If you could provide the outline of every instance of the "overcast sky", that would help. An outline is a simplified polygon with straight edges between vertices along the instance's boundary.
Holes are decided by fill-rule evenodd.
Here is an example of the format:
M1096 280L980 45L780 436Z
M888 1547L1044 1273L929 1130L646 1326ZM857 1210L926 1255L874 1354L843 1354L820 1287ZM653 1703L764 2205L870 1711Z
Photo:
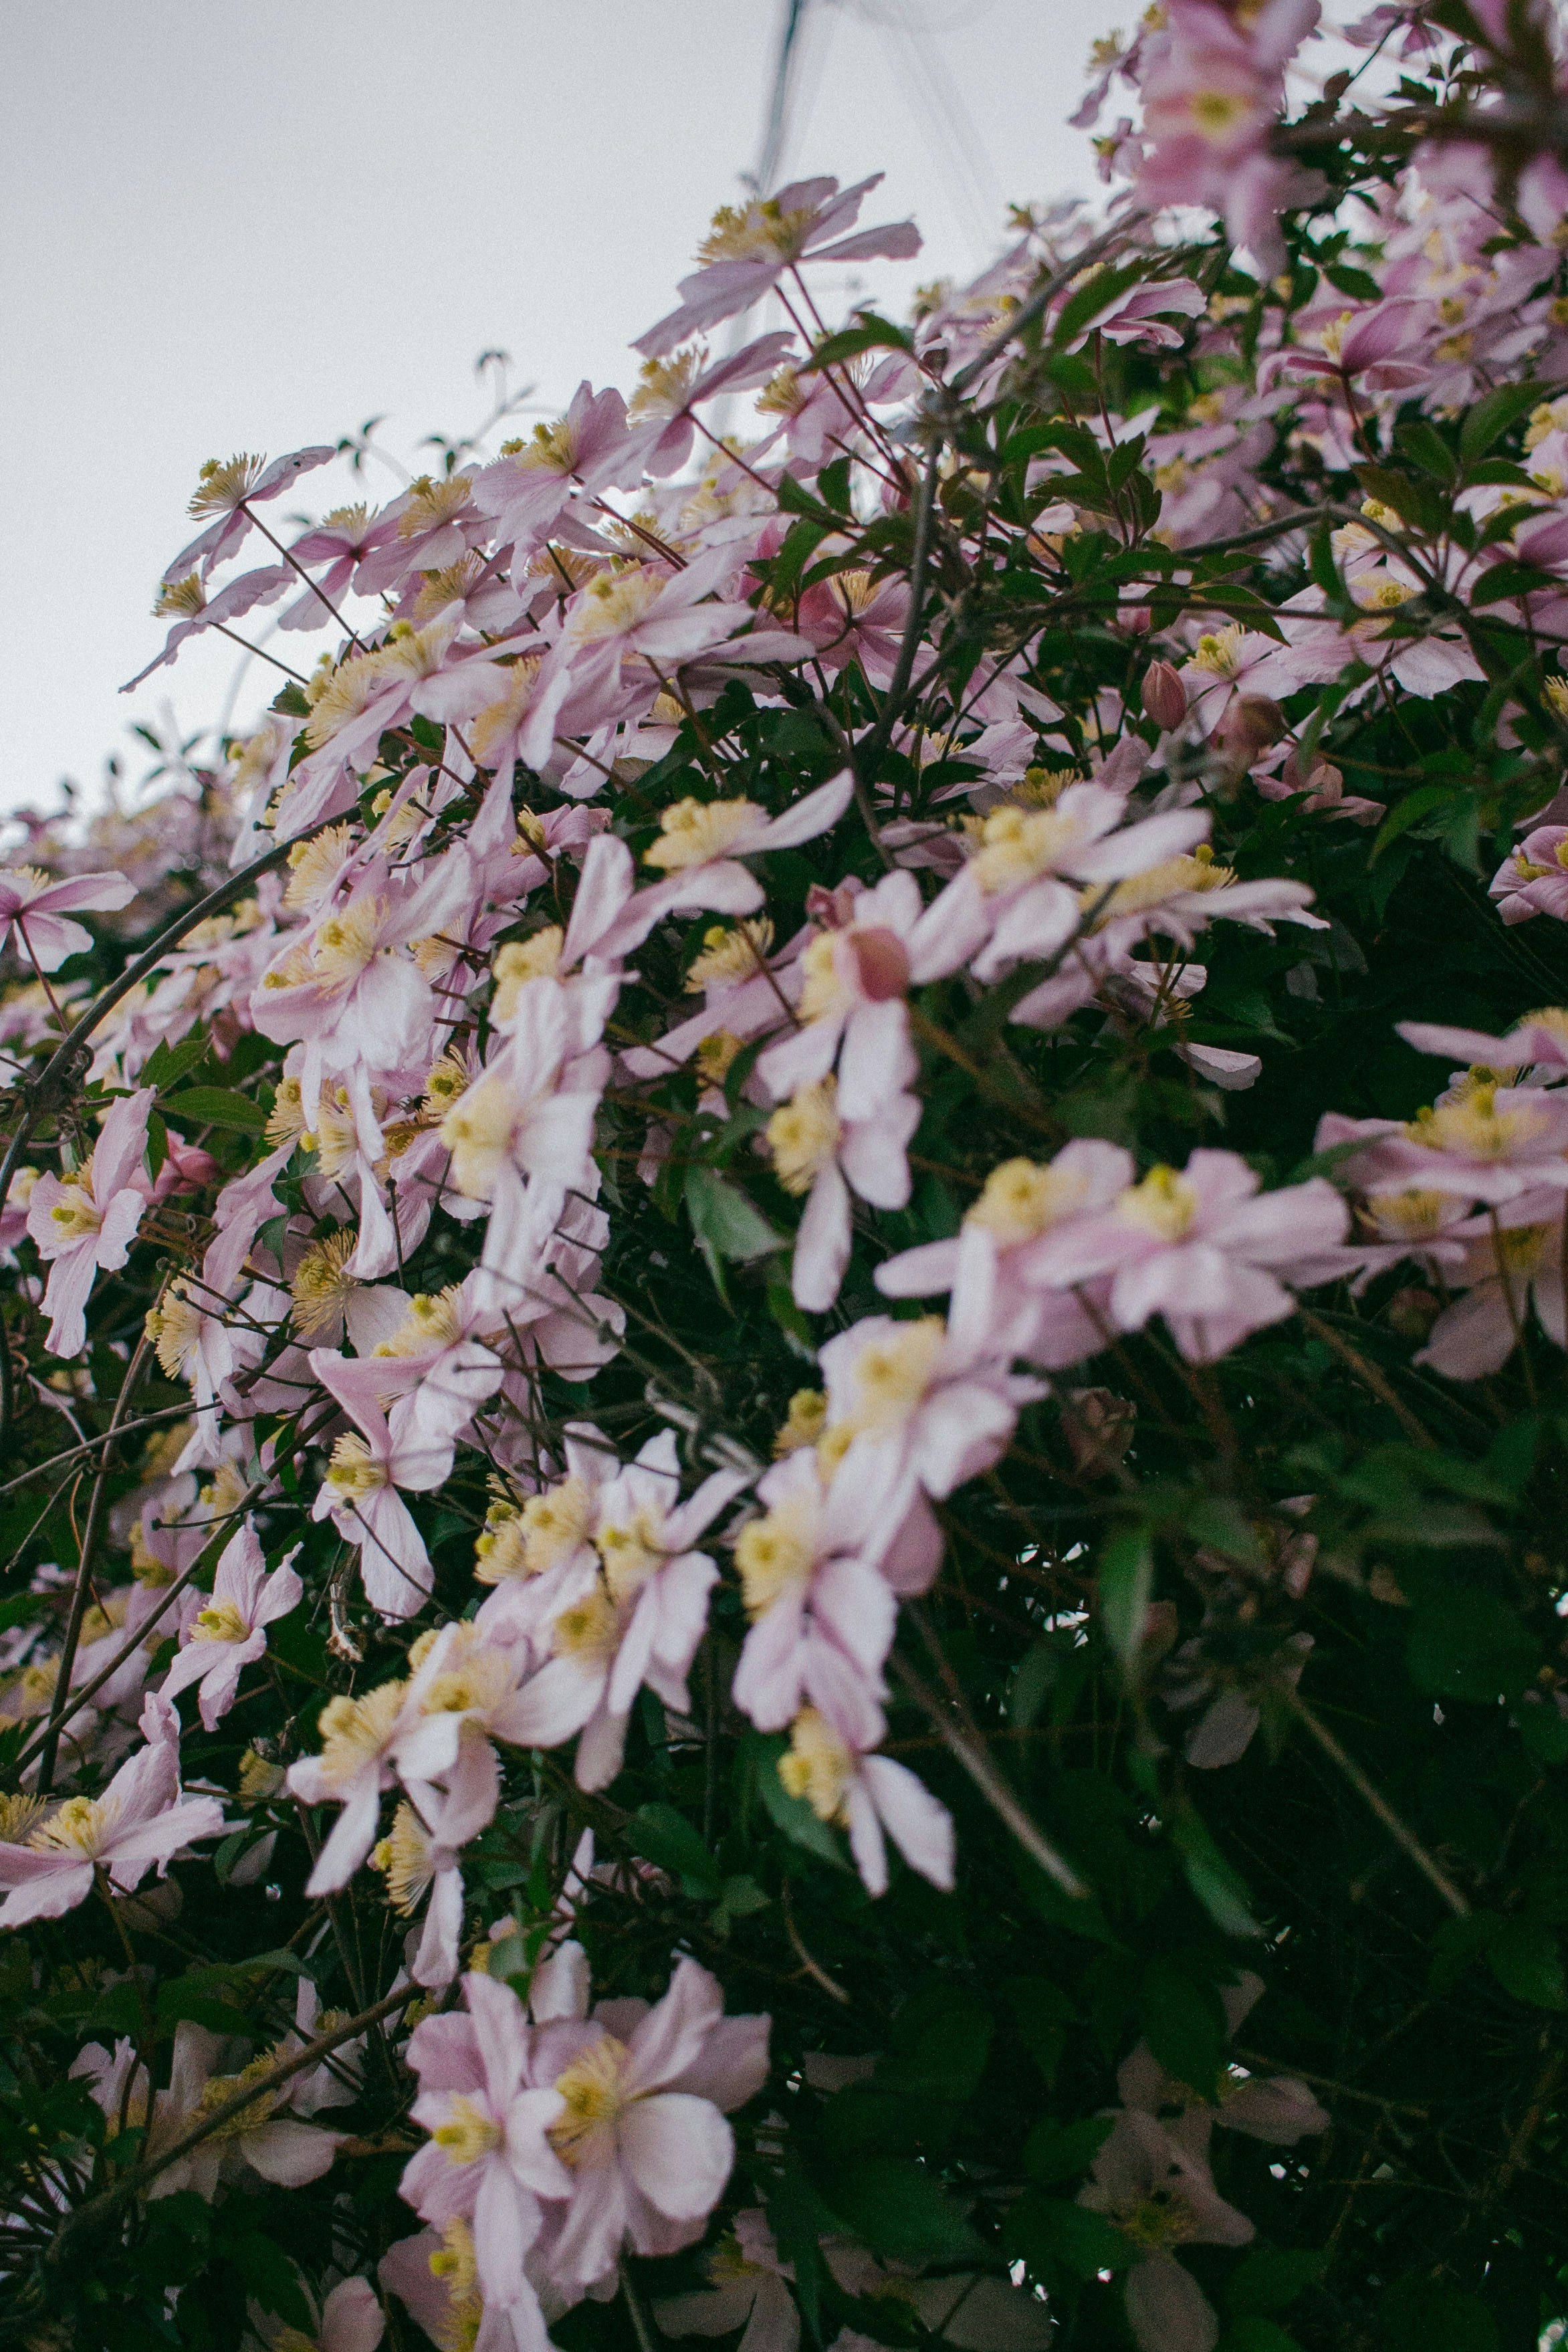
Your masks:
M125 728L172 706L184 731L213 724L235 690L235 656L207 639L131 698L116 691L162 641L148 610L162 568L190 534L183 511L203 459L331 440L381 413L387 446L407 457L426 432L468 430L482 412L473 363L485 348L503 347L539 403L562 406L581 376L631 385L630 340L665 310L709 216L756 159L782 0L74 0L65 8L0 0L1 433L11 454L0 577L0 807L50 803L63 774L96 790L104 754L120 748L141 772ZM787 173L887 173L863 220L916 215L927 247L915 266L870 265L859 298L901 307L914 284L983 266L1009 202L1095 189L1088 135L1067 130L1092 38L1137 14L1134 0L811 0ZM239 684L236 719L248 719L273 690L255 669ZM318 509L354 491L335 469L305 484ZM378 499L397 488L388 472L371 475ZM325 639L292 639L311 658Z

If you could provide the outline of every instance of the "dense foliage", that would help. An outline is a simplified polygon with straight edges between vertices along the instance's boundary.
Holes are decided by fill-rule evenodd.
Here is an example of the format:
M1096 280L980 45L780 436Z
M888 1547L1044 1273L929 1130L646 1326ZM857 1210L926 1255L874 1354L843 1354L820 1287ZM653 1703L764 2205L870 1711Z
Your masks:
M946 2345L964 2352L1524 2347L1567 2312L1568 1553L1568 192L1556 29L1521 1L1378 5L1320 85L1314 0L1166 0L1097 73L1141 105L1102 141L1109 208L1026 215L983 279L828 330L812 269L918 249L826 179L720 213L626 400L583 385L564 419L414 479L389 504L281 519L336 447L206 465L159 600L169 640L256 627L284 682L254 731L99 814L25 819L3 873L0 1479L0 2340L39 2347L571 2352L746 2331L746 2352Z

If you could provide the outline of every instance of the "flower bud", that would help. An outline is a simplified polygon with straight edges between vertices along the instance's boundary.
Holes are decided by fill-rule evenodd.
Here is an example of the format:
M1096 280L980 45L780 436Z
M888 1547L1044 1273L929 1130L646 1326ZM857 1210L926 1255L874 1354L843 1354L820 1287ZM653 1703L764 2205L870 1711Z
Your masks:
M1143 679L1141 696L1144 711L1165 732L1172 731L1185 720L1187 707L1186 690L1179 674L1168 661L1159 660L1150 666Z

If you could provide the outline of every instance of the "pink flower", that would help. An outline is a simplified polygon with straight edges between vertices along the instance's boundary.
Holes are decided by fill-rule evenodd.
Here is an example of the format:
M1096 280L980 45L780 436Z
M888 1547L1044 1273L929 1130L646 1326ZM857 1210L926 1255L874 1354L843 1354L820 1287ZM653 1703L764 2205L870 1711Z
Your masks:
M1122 2111L1093 2159L1092 2179L1077 2200L1103 2215L1124 2234L1134 2261L1124 2288L1128 2317L1142 2352L1212 2352L1218 2337L1218 2322L1197 2282L1171 2250L1185 2243L1243 2246L1256 2235L1252 2221L1220 2198L1201 2150L1188 2146L1185 2126L1168 2130L1148 2115L1132 2107Z
M834 671L854 659L873 687L885 688L893 677L908 618L911 593L906 581L895 575L877 583L865 571L848 571L812 584L799 599L798 625L802 635L811 641L823 666Z
M882 183L880 173L841 193L836 178L825 177L789 184L769 199L754 199L744 207L722 208L702 249L703 267L678 283L682 304L637 340L635 348L653 359L758 303L785 272L808 261L839 262L876 257L908 259L920 250L922 239L911 222L842 236L839 232L852 226L865 195Z
M940 1561L943 1540L928 1505L916 1496L900 1524L891 1529L866 1509L866 1491L854 1477L840 1475L824 1484L813 1449L804 1446L770 1469L758 1486L766 1514L747 1522L735 1538L735 1559L750 1625L732 1682L733 1702L763 1731L781 1729L810 1702L863 1749L875 1746L885 1729L881 1703L887 1694L881 1669L894 1642L897 1594L926 1590Z
M819 1356L828 1396L827 1438L843 1450L840 1477L863 1479L887 1501L904 1500L915 1486L939 1499L997 1462L1011 1436L1020 1404L1044 1393L1036 1382L1010 1375L1004 1352L1006 1324L998 1311L996 1258L986 1234L975 1230L963 1237L947 1320L930 1315L911 1322L868 1317L823 1344Z
M202 467L200 485L189 506L192 516L212 515L217 519L173 558L162 575L165 580L183 578L193 565L200 563L204 579L235 553L252 526L251 508L277 499L304 473L329 462L339 454L337 445L315 445L286 455L267 465L258 457L241 454L225 462L211 460Z
M154 1694L148 1698L140 1721L145 1744L123 1764L99 1797L75 1796L66 1800L33 1830L24 1844L0 1843L0 1885L11 1889L0 1909L0 1927L16 1927L37 1917L59 1917L87 1898L100 1870L120 1893L135 1889L154 1863L163 1876L169 1861L198 1840L220 1834L226 1827L220 1801L210 1797L181 1800L177 1717L169 1704Z
M954 1834L951 1816L912 1771L889 1758L862 1752L819 1709L807 1706L790 1726L790 1748L778 1759L777 1770L788 1794L807 1801L820 1821L845 1829L856 1866L870 1895L881 1896L889 1884L885 1840L890 1836L910 1866L940 1888L950 1891L954 1877Z
M160 1689L166 1700L193 1684L200 1685L200 1713L204 1727L211 1732L234 1704L243 1667L262 1658L267 1649L266 1625L293 1610L303 1596L301 1579L286 1561L268 1577L260 1544L249 1517L218 1559L211 1602L197 1612L183 1633L183 1643Z
M1502 920L1512 926L1542 913L1568 921L1568 825L1551 824L1535 828L1506 858L1492 879L1489 895L1497 901Z
M402 2176L402 2193L423 2219L441 2226L461 2218L471 2225L479 2284L486 2305L523 2311L526 2324L538 2325L537 2299L523 2265L542 2225L541 2196L569 2195L572 2183L548 2134L562 2109L562 2097L537 2063L538 2030L529 2026L515 1992L483 1975L470 1974L463 1979L466 2011L427 2018L416 2027L408 2045L407 2060L422 2084L412 2115L432 2138L411 2160Z
M705 909L745 915L762 906L763 889L740 859L797 845L831 829L841 818L852 795L852 775L847 768L773 818L756 803L742 798L702 802L687 797L663 811L660 836L644 855L644 862L664 873L665 879L622 899L621 911L596 928L588 945L597 959L617 959L632 951L664 915ZM601 889L608 884L612 844L606 837L593 846L602 852Z
M874 1117L891 1097L910 1086L918 1069L909 1040L908 988L955 971L978 943L975 921L963 912L955 922L948 893L925 909L914 874L898 871L867 890L851 883L833 892L812 891L807 908L821 927L803 950L798 1030L768 1049L758 1064L758 1074L777 1099L825 1076L838 1060L838 1116L856 1121Z
M1066 1144L1045 1166L1019 1158L995 1168L964 1220L963 1233L986 1234L996 1259L996 1296L1001 1318L994 1332L998 1348L1049 1369L1069 1365L1101 1351L1110 1328L1108 1280L1103 1278L1063 1291L1036 1274L1045 1239L1110 1206L1134 1179L1133 1156L1120 1147L1087 1138ZM876 1287L890 1297L923 1297L954 1288L963 1252L959 1235L949 1240L921 1245L885 1261L875 1272Z
M244 2107L226 2130L201 2142L162 2171L152 2192L167 2196L189 2189L212 2202L223 2180L244 2179L246 2168L277 2186L294 2189L316 2180L330 2168L343 2135L304 2122L289 2112L302 2080L298 2074ZM218 2071L221 2038L186 2020L177 2029L169 2093L158 2095L160 2126L178 2129L239 2092L245 2084L243 2074ZM290 2033L261 2060L264 2067L277 2055L291 2055L301 2046L298 2035Z
M672 2253L698 2238L731 2175L735 2138L724 2115L753 2098L767 2080L769 2019L763 2015L725 2016L720 1983L693 1958L676 1961L666 1995L652 2007L638 1999L603 2001L588 2021L547 2024L536 2032L536 2080L552 2080L559 2105L548 2138L569 2173L570 2195L562 2210L550 2214L541 2253L550 2278L573 2298L612 2275L623 2245L646 2255Z
M763 2209L753 2207L735 2214L732 2242L723 2244L710 2264L713 2288L659 2300L652 2307L661 2332L670 2336L728 2335L744 2326L738 2352L798 2352L800 2319L788 2283L794 2277L794 2264L781 2261Z
M1117 2086L1125 2107L1165 2119L1175 2110L1184 2122L1183 2144L1190 2153L1202 2144L1202 2134L1216 2125L1268 2143L1292 2147L1301 2137L1326 2132L1331 2119L1304 2082L1291 2076L1257 2076L1232 2063L1221 2072L1213 2105L1207 2105L1160 2063L1145 2042L1140 2042L1118 2069ZM1247 1970L1237 1984L1218 1988L1229 2035L1234 2036L1266 1990L1263 1979Z
M426 1391L396 1399L388 1416L378 1399L384 1373L375 1357L350 1361L333 1351L317 1349L309 1354L310 1370L355 1423L355 1432L339 1435L311 1515L318 1520L330 1517L343 1539L360 1549L361 1579L371 1604L388 1620L416 1614L432 1589L433 1572L423 1540L397 1490L428 1491L441 1486L451 1473L456 1426L453 1398Z
M27 1212L27 1230L43 1257L54 1260L43 1304L52 1318L47 1342L51 1353L67 1358L78 1355L85 1345L85 1308L96 1271L123 1267L146 1204L145 1192L138 1183L154 1090L148 1088L115 1101L106 1116L94 1149L83 1163L62 1179L47 1172L34 1187Z
M1320 1121L1314 1144L1318 1151L1364 1139L1366 1148L1341 1164L1344 1180L1372 1194L1417 1189L1498 1204L1541 1187L1568 1188L1568 1094L1535 1087L1508 1087L1478 1070L1411 1121L1353 1120L1330 1113Z
M475 506L497 521L499 536L515 544L514 582L521 590L529 555L545 537L577 486L587 491L633 485L641 477L646 438L628 431L626 405L620 392L611 387L596 394L586 381L580 384L565 415L553 425L538 424L528 440L508 445L501 456L475 478Z
M267 2315L258 2321L258 2332L273 2352L374 2352L384 2334L385 2316L372 2284L363 2277L349 2277L339 2282L328 2294L308 2336Z
M709 364L704 345L643 362L639 387L628 405L628 422L639 428L638 446L644 453L640 462L657 479L677 473L690 456L696 431L693 412L697 405L724 393L733 394L765 383L783 364L796 340L789 331L766 333L729 356Z
M81 925L67 919L76 910L116 910L127 906L136 895L133 884L117 873L97 873L54 879L36 868L0 868L0 946L15 929L21 956L45 971L54 971L68 957L91 948L92 935Z
M1183 1356L1189 1361L1212 1361L1249 1333L1292 1314L1295 1302L1272 1268L1290 1269L1343 1240L1349 1220L1345 1203L1322 1178L1257 1198L1259 1180L1236 1153L1197 1150L1182 1173L1157 1166L1138 1184L1128 1187L1108 1211L1071 1224L1040 1243L1032 1265L1036 1276L1065 1286L1112 1273L1109 1304L1113 1322L1120 1330L1139 1330L1155 1313L1162 1314Z
M667 1430L646 1443L637 1458L598 1489L591 1535L601 1564L597 1581L557 1614L550 1633L553 1655L524 1688L509 1717L517 1743L549 1748L581 1731L575 1771L580 1787L602 1788L620 1770L628 1717L639 1688L645 1683L668 1706L683 1712L689 1706L685 1678L706 1622L707 1597L719 1573L711 1557L693 1548L695 1541L747 1482L742 1472L716 1471L684 1503L679 1500L679 1468L674 1433Z
M807 1311L826 1312L837 1297L850 1256L852 1242L851 1192L877 1207L894 1211L906 1205L912 1189L906 1150L923 1114L919 1098L906 1092L894 1095L870 1118L860 1121L840 1118L836 1106L836 1083L831 1075L802 1088L771 1117L764 1133L777 1172L787 1192L808 1194L792 1258L791 1281L795 1303Z
M1555 1189L1523 1194L1486 1213L1447 1227L1444 1239L1465 1244L1460 1264L1444 1269L1448 1286L1464 1292L1438 1318L1416 1361L1428 1364L1450 1380L1475 1380L1499 1370L1513 1352L1532 1305L1542 1328L1559 1349L1568 1345L1568 1309L1563 1279L1563 1195Z

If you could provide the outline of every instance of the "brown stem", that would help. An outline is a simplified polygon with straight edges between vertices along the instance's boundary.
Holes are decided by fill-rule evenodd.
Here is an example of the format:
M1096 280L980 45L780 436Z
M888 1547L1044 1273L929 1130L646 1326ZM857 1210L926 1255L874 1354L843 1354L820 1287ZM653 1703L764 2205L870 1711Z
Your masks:
M1403 1850L1416 1865L1458 1917L1470 1916L1470 1906L1466 1897L1456 1888L1437 1863L1387 1801L1358 1763L1298 1694L1281 1688L1280 1695Z

